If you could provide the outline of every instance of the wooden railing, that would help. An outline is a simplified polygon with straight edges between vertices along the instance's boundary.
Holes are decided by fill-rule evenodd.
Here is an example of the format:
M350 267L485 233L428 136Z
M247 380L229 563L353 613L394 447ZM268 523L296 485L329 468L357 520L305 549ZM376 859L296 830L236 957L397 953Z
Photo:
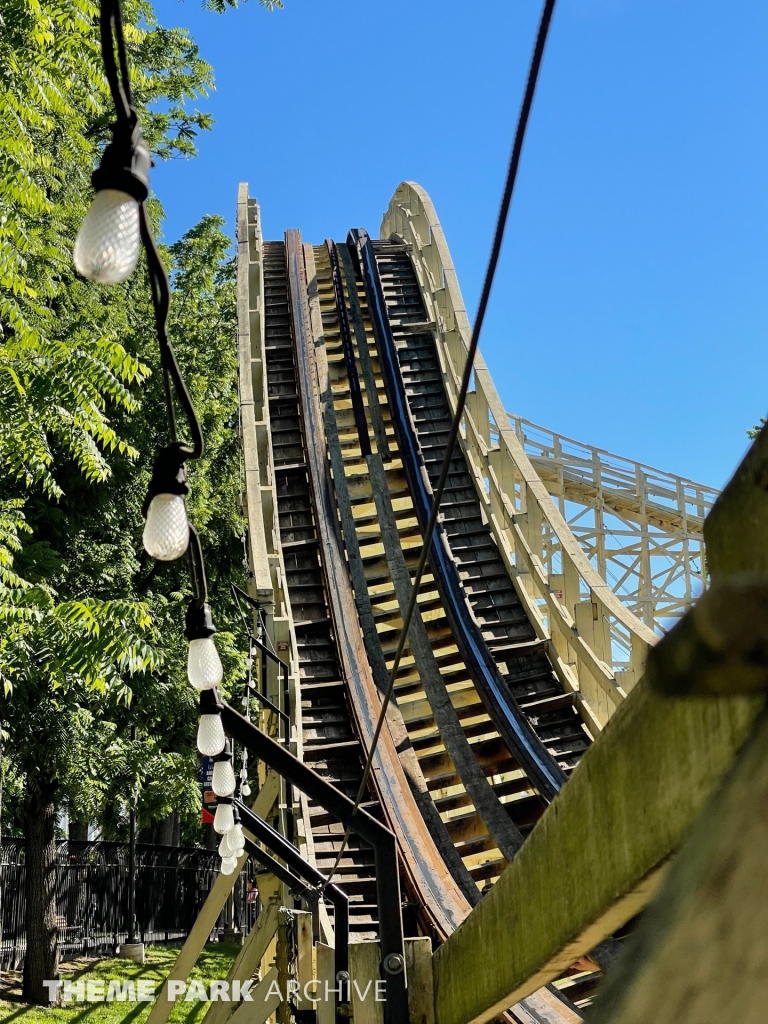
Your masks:
M495 538L519 594L540 637L547 640L553 666L565 688L576 695L581 716L593 736L599 732L641 676L649 647L657 640L652 630L631 613L590 563L529 460L507 416L481 355L475 362L474 389L469 395L460 439ZM454 408L471 332L455 272L440 224L428 194L416 184L405 182L399 186L384 217L380 237L397 236L412 247L412 257L428 313L434 321L445 390ZM556 537L560 551L560 573L545 571L543 546L548 535Z

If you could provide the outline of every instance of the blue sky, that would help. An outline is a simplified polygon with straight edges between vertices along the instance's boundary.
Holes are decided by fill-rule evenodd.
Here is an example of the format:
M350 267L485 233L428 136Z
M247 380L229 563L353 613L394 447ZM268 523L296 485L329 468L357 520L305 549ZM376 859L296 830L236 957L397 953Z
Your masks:
M768 65L768 4L752 0L558 0L534 104L502 257L480 346L508 409L565 434L714 486L722 486L746 448L744 429L768 413ZM285 0L285 10L268 13L254 1L222 16L203 11L195 0L160 0L155 5L162 24L187 26L216 71L217 91L199 105L213 113L217 125L200 142L200 157L159 166L152 182L167 211L166 239L174 240L205 213L221 213L232 231L237 184L244 179L261 204L265 237L278 239L291 226L316 245L357 225L377 235L382 213L400 180L415 179L431 194L445 231L470 315L476 307L540 9L538 0Z

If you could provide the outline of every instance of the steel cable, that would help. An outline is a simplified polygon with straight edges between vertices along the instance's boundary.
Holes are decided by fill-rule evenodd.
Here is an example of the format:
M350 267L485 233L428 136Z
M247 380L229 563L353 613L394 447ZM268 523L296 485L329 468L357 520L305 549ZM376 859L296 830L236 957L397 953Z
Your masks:
M364 797L375 754L390 702L427 562L429 549L440 510L440 506L462 420L475 357L499 258L526 131L544 51L556 0L545 0L515 135L490 255L459 391L454 415L437 485L434 490L431 510L414 579L410 598L399 637L394 660L351 817L326 885L331 883L346 850L354 821L354 817Z

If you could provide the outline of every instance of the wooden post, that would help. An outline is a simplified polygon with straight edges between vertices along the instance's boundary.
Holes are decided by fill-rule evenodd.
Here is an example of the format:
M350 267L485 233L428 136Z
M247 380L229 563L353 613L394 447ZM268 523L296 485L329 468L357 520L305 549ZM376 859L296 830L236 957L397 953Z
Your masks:
M291 920L291 912L281 906L278 912L277 945L275 959L275 964L277 971L277 979L280 991L285 996L288 991L288 981L294 981L291 970L292 951L289 935ZM292 1015L287 1001L284 997L279 1003L276 1012L276 1024L291 1024Z
M315 948L316 952L316 976L320 986L319 992L320 998L317 1004L317 1024L335 1024L335 1013L336 999L332 992L337 986L335 975L335 952L333 948L322 943L317 943ZM326 991L330 996L326 1000Z
M408 1000L410 1024L435 1024L434 991L432 961L432 944L428 937L405 939L405 956L408 981Z
M351 981L351 999L353 1015L355 1024L384 1024L384 1002L385 990L382 986L380 968L381 953L379 942L362 942L349 945L349 962Z

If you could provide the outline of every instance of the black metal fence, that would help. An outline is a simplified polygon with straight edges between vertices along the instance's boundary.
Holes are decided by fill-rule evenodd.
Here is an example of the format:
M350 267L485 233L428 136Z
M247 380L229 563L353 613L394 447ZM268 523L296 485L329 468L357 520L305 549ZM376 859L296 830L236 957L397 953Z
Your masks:
M128 938L128 844L61 841L57 845L57 922L59 947L62 958L84 954L109 953ZM136 890L137 939L150 943L172 943L183 939L188 933L215 879L220 861L216 852L198 849L137 845ZM19 969L25 952L25 866L22 840L4 840L0 846L0 968ZM222 911L212 933L220 933L233 924L247 933L255 915L255 905L247 903L247 867L235 883L233 906ZM227 919L231 910L234 920Z

